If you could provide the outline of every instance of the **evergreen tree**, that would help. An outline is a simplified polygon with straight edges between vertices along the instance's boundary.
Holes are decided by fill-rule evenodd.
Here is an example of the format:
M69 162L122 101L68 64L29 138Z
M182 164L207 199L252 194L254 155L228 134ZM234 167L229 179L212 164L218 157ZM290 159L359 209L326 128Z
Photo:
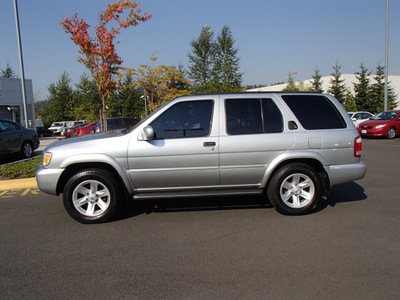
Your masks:
M122 86L125 88L119 90L116 95L116 100L119 108L118 115L126 117L137 117L141 119L145 117L145 100L142 91L134 86L134 80L132 76L128 75L123 78Z
M242 88L242 75L244 74L239 72L239 57L237 57L238 52L238 48L234 48L234 40L231 32L228 26L224 26L220 34L217 38L216 52L216 56L215 63L213 71L214 77L214 85L216 85L215 90L222 92L239 92Z
M189 62L189 69L188 73L189 77L192 81L193 87L193 91L197 93L208 92L212 92L213 71L215 62L216 50L216 44L213 40L214 31L208 24L202 28L201 33L198 39L191 42L192 52L188 54Z
M71 79L65 71L55 85L53 82L48 88L49 94L47 100L49 105L45 107L43 111L43 121L47 126L55 121L72 120L74 119L73 114L74 92L70 85Z
M95 82L92 78L91 80L88 75L84 73L81 75L79 83L76 86L74 97L75 102L74 117L75 120L83 120L94 121L99 120L102 107L102 99Z
M330 75L334 78L331 78L331 85L328 91L330 93L341 103L344 103L346 98L347 89L344 83L344 79L341 78L342 75L340 71L341 67L336 61L336 63L334 67L333 65L334 72Z
M361 63L360 66L360 71L356 73L356 78L358 79L358 83L354 83L355 103L356 101L357 108L358 110L365 111L371 111L371 107L370 86L370 82L369 75L371 74L363 63Z
M312 91L317 91L315 92L323 93L324 91L322 87L322 79L321 81L322 76L318 67L314 70L314 74L312 76L313 79L311 83L312 85Z
M7 64L5 69L1 69L0 76L0 78L17 78L16 74L15 73L12 69L8 63Z
M384 67L378 64L374 78L375 82L371 85L370 92L370 112L375 114L384 110L384 102L385 84ZM396 99L397 97L389 83L388 84L388 98L387 109L389 110L394 108L398 105Z
M289 76L288 78L288 82L286 86L283 90L284 91L299 91L298 87L297 87L292 75L292 73L289 73L288 76Z
M346 92L345 103L344 101L343 106L347 112L352 112L357 111L357 106L354 98L350 91L348 91Z

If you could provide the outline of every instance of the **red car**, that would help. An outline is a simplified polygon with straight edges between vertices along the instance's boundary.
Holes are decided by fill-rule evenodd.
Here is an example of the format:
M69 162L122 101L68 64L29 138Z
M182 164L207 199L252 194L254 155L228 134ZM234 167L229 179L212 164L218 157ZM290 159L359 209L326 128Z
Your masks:
M369 136L380 137L386 137L390 139L394 138L394 137L400 133L400 110L392 110L390 111L385 111L378 114L371 118L371 119L361 123L358 128L360 135L365 137Z
M96 121L97 122L88 123L84 124L76 129L74 132L74 136L79 136L89 134L93 132L93 125L94 125L100 122Z

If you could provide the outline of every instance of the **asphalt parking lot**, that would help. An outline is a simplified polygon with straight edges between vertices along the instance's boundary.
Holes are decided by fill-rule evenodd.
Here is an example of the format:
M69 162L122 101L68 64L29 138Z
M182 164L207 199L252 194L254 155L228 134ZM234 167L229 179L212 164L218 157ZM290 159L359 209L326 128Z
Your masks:
M400 299L400 235L399 216L400 138L392 140L378 139L364 139L363 160L368 166L367 177L356 182L340 185L334 188L327 202L314 213L306 216L290 217L281 215L265 203L264 199L247 197L168 201L139 202L127 207L117 220L106 224L83 225L71 219L64 210L61 197L46 195L34 189L15 190L0 194L0 233L2 240L0 247L0 295L6 299L44 298L49 299L179 299Z

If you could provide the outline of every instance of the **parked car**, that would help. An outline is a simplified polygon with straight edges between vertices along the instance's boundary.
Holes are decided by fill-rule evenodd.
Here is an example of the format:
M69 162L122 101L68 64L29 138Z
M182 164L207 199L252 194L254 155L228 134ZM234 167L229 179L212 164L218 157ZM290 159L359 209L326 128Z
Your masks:
M374 116L372 113L364 111L358 111L356 112L348 112L349 115L356 127L358 127L359 124L367 120L368 120Z
M92 133L94 133L93 126L99 123L99 122L96 121L96 122L87 123L80 126L76 128L76 130L74 132L74 136L80 136Z
M127 129L137 124L140 120L137 118L117 117L115 118L111 118L107 119L107 131L123 129ZM96 123L93 127L94 132L101 132L101 126L100 122Z
M21 125L12 121L6 120L0 120L0 157L3 158L7 156L15 155L19 155L24 158L29 158L33 156L33 151L38 148L40 143L36 131L32 129L28 129Z
M57 122L53 122L49 128L50 131L52 131L53 135L65 135L66 130L69 128L76 126L79 123L76 121L61 121Z
M64 133L63 135L67 138L72 137L76 135L76 133L80 127L87 125L88 124L79 124L72 127L68 128L66 128Z
M385 111L378 114L373 117L369 120L361 123L358 128L359 133L363 136L385 137L391 139L400 133L400 110L392 110L390 111Z
M38 186L43 192L55 195L63 194L64 207L71 217L82 223L95 223L107 221L116 215L125 196L135 199L190 197L226 195L264 194L277 211L289 215L309 214L332 186L364 178L367 166L360 160L362 149L362 140L345 110L333 96L327 94L274 92L195 95L179 97L169 102L129 130L107 132L55 142L46 148L43 155L43 164L37 167L36 176Z

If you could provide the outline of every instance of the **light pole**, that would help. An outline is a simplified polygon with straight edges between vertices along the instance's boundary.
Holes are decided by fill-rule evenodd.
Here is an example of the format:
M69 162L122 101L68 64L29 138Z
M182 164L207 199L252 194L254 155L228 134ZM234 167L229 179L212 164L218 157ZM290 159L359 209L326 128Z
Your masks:
M22 52L21 39L19 23L18 10L17 0L14 0L15 20L16 24L17 36L19 52L20 68L21 74L21 78L22 96L23 100L24 120L24 125L27 129L28 127L27 106L26 102L26 98L25 77L24 73L23 56Z
M389 37L389 0L386 0L386 28L385 47L385 76L384 95L384 111L388 110L387 109L388 99L388 57Z

